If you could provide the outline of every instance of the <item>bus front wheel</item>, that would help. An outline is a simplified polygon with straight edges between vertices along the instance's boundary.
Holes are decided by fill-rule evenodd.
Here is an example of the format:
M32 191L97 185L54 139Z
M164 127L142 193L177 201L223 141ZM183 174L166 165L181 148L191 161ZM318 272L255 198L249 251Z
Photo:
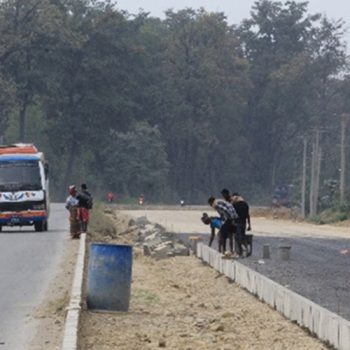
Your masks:
M34 223L35 230L36 232L40 232L47 231L48 229L48 225L46 220L42 220L44 221L39 221Z

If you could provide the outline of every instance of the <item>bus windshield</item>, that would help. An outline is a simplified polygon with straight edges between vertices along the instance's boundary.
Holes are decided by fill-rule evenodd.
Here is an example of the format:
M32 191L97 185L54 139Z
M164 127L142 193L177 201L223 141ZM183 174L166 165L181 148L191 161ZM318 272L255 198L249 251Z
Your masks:
M0 191L41 190L42 188L40 170L39 165L39 161L35 160L17 160L15 161L0 161Z

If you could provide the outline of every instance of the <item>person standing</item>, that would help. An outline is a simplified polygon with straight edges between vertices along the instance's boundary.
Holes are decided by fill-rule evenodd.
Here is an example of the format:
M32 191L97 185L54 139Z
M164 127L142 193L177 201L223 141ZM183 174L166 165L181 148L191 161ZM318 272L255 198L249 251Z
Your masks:
M145 199L143 194L142 193L139 197L138 202L139 205L144 205Z
M213 198L215 197L210 197L208 200L209 205L218 212L223 223L220 231L222 238L223 250L224 254L226 250L226 240L229 239L230 251L232 255L234 251L233 248L233 236L235 228L234 224L234 220L238 218L236 211L232 204L224 200L220 200Z
M70 215L69 219L70 223L70 234L73 239L79 238L80 234L80 224L78 212L79 208L79 201L77 197L77 191L75 186L71 185L70 187L69 185L69 195L66 200L65 207L69 211Z
M242 244L247 248L246 230L251 231L251 223L249 210L249 206L245 200L237 193L233 193L231 196L227 189L222 189L221 193L225 199L231 203L234 207L239 217L235 220L236 230L235 240L236 246L236 251L238 255L242 256L243 252Z
M107 194L107 201L110 203L112 203L114 199L114 196L112 192L110 190Z
M220 253L224 253L223 249L223 245L222 236L220 231L222 226L222 221L220 217L209 217L207 213L203 213L201 220L204 224L209 225L210 225L211 231L211 235L209 241L209 246L210 248L215 237L216 230L219 230L217 231L218 241L218 250Z
M81 192L77 194L77 198L79 202L79 217L81 229L82 232L87 232L87 229L89 221L89 210L91 210L93 206L93 201L91 193L88 191L87 186L86 184L82 184L81 187Z

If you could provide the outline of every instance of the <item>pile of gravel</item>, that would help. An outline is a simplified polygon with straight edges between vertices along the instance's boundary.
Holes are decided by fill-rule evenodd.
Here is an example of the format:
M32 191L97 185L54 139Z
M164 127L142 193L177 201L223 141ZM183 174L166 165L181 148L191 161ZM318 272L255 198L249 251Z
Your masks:
M163 259L176 256L189 256L189 248L173 233L165 231L165 228L158 224L154 224L148 221L146 217L142 217L135 219L131 219L129 222L129 227L127 231L131 232L135 232L134 237L134 245L142 247L144 255L157 259Z

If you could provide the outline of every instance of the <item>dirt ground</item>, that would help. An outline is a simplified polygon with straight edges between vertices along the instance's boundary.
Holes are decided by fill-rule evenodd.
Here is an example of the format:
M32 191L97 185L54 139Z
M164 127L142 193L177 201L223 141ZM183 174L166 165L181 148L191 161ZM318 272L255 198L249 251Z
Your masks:
M123 349L130 350L166 348L171 349L204 350L255 349L260 350L269 349L326 349L327 347L273 310L192 256L171 258L159 261L141 255L140 249L134 248L132 293L129 313L95 313L84 310L80 330L80 350L94 349L99 350ZM135 216L146 215L150 221L159 223L174 231L181 232L204 232L207 228L199 222L200 212L148 212L137 211L126 213ZM118 213L116 221L117 233L126 227L125 213ZM125 243L129 239L123 235L121 239L108 239L111 243Z
M268 218L260 216L254 216L252 219L252 232L254 235L275 236L280 236L282 232L286 236L292 236L332 238L336 237L343 238L350 238L350 232L349 225L342 226L330 225L318 225L295 221ZM124 210L119 213L136 217L145 216L150 222L157 222L172 232L181 233L202 233L209 232L209 228L201 223L200 219L202 211L192 210L180 210L176 211L166 210L159 211L145 210L140 210L130 211ZM208 209L207 214L217 216L215 212Z

